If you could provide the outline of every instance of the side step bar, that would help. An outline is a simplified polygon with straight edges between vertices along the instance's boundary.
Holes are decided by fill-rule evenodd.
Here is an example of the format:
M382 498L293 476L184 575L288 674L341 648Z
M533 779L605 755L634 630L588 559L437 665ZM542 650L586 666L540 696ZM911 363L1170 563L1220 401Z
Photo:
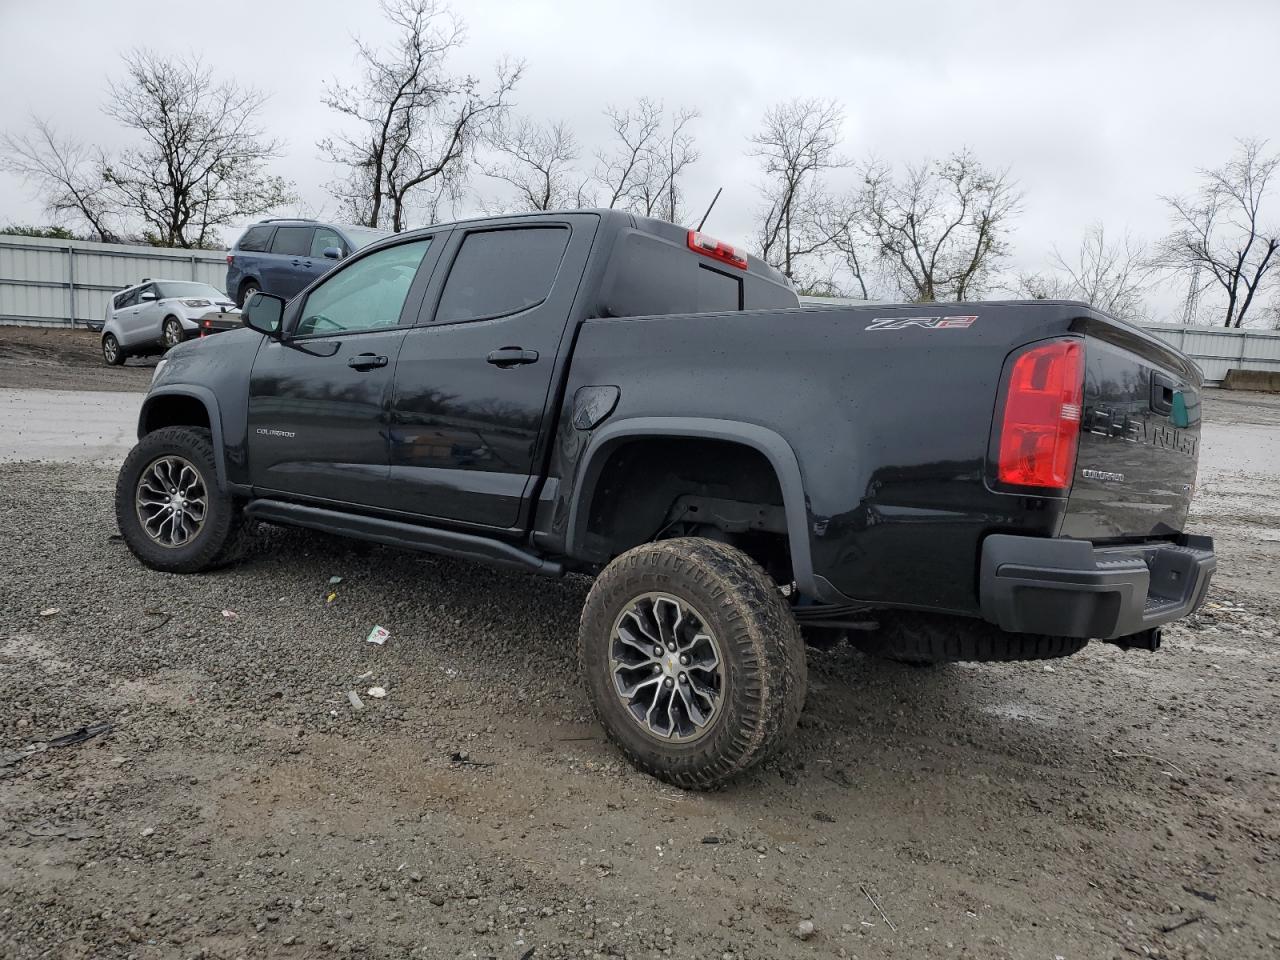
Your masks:
M561 563L548 560L506 542L462 532L420 526L403 522L269 499L254 499L245 506L246 515L258 520L319 530L324 532L400 548L466 559L517 569L550 577L560 577L564 572Z

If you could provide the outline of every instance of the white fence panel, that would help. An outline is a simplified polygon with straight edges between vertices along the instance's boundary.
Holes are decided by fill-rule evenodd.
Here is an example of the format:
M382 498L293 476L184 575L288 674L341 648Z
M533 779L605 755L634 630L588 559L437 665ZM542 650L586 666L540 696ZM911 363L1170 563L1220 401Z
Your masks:
M1206 380L1212 384L1222 381L1230 369L1280 371L1280 333L1262 330L1192 327L1178 325L1148 324L1144 328L1179 349L1200 366Z
M0 324L65 325L102 322L110 295L145 278L202 281L222 290L226 274L226 255L216 251L184 250L0 235Z

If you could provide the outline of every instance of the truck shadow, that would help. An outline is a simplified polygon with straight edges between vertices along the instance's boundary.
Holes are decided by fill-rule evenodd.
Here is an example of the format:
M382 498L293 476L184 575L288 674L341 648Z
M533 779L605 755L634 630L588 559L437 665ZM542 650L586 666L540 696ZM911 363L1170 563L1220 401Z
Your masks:
M929 803L922 786L966 755L977 776L1035 779L1063 766L1067 758L1097 754L1076 690L1078 658L1028 663L957 664L923 669L871 658L843 644L832 650L808 649L809 693L799 728L780 754L717 795L724 797L768 796L780 780L836 791L831 803L851 801L869 786L887 803ZM518 676L536 682L545 706L530 721L550 722L549 704L568 704L585 720L590 714L577 669L577 627L590 582L585 576L552 580L461 561L402 552L299 530L274 529L253 565L279 567L270 576L289 577L298 557L307 555L310 567L343 572L342 603L356 602L407 644L423 645L407 658L428 654L465 668L469 682L506 697ZM587 722L573 745L604 763L617 757L594 721ZM414 584L422 604L403 603L402 584ZM562 731L537 745L564 751Z

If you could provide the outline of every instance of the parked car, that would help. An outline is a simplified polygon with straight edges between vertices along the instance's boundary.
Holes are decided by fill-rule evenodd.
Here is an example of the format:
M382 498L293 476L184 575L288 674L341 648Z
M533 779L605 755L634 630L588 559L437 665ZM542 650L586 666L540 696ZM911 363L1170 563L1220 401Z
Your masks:
M208 314L237 309L226 294L212 286L201 282L147 279L112 296L109 301L101 334L103 360L110 365L122 364L128 356L160 353L190 338L201 336L201 320Z
M353 256L290 301L259 293L246 306L245 329L169 352L140 408L139 441L119 471L115 513L126 544L141 561L157 570L196 573L231 561L254 520L295 525L404 548L479 560L553 577L571 570L596 576L579 625L578 656L589 698L610 739L643 771L688 788L714 787L774 751L796 724L806 693L803 639L844 635L873 653L914 662L1042 659L1073 654L1094 638L1128 649L1156 650L1162 626L1202 604L1215 564L1212 539L1184 533L1198 464L1202 375L1184 355L1151 335L1082 303L1054 301L799 307L792 286L772 267L704 234L610 210L481 219L409 232Z
M226 289L238 305L243 305L245 298L260 291L289 299L315 279L329 271L339 261L373 242L391 235L389 231L296 219L268 219L248 228L228 254Z

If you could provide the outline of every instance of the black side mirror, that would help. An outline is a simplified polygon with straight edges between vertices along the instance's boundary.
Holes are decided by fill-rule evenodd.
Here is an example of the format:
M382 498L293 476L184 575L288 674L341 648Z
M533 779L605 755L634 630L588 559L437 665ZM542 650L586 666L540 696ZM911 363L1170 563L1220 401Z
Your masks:
M342 258L342 250L337 247L328 247L323 250L323 256L329 259L338 260Z
M242 311L242 322L248 327L275 339L280 339L282 335L282 322L285 300L278 296L256 292L245 301Z

